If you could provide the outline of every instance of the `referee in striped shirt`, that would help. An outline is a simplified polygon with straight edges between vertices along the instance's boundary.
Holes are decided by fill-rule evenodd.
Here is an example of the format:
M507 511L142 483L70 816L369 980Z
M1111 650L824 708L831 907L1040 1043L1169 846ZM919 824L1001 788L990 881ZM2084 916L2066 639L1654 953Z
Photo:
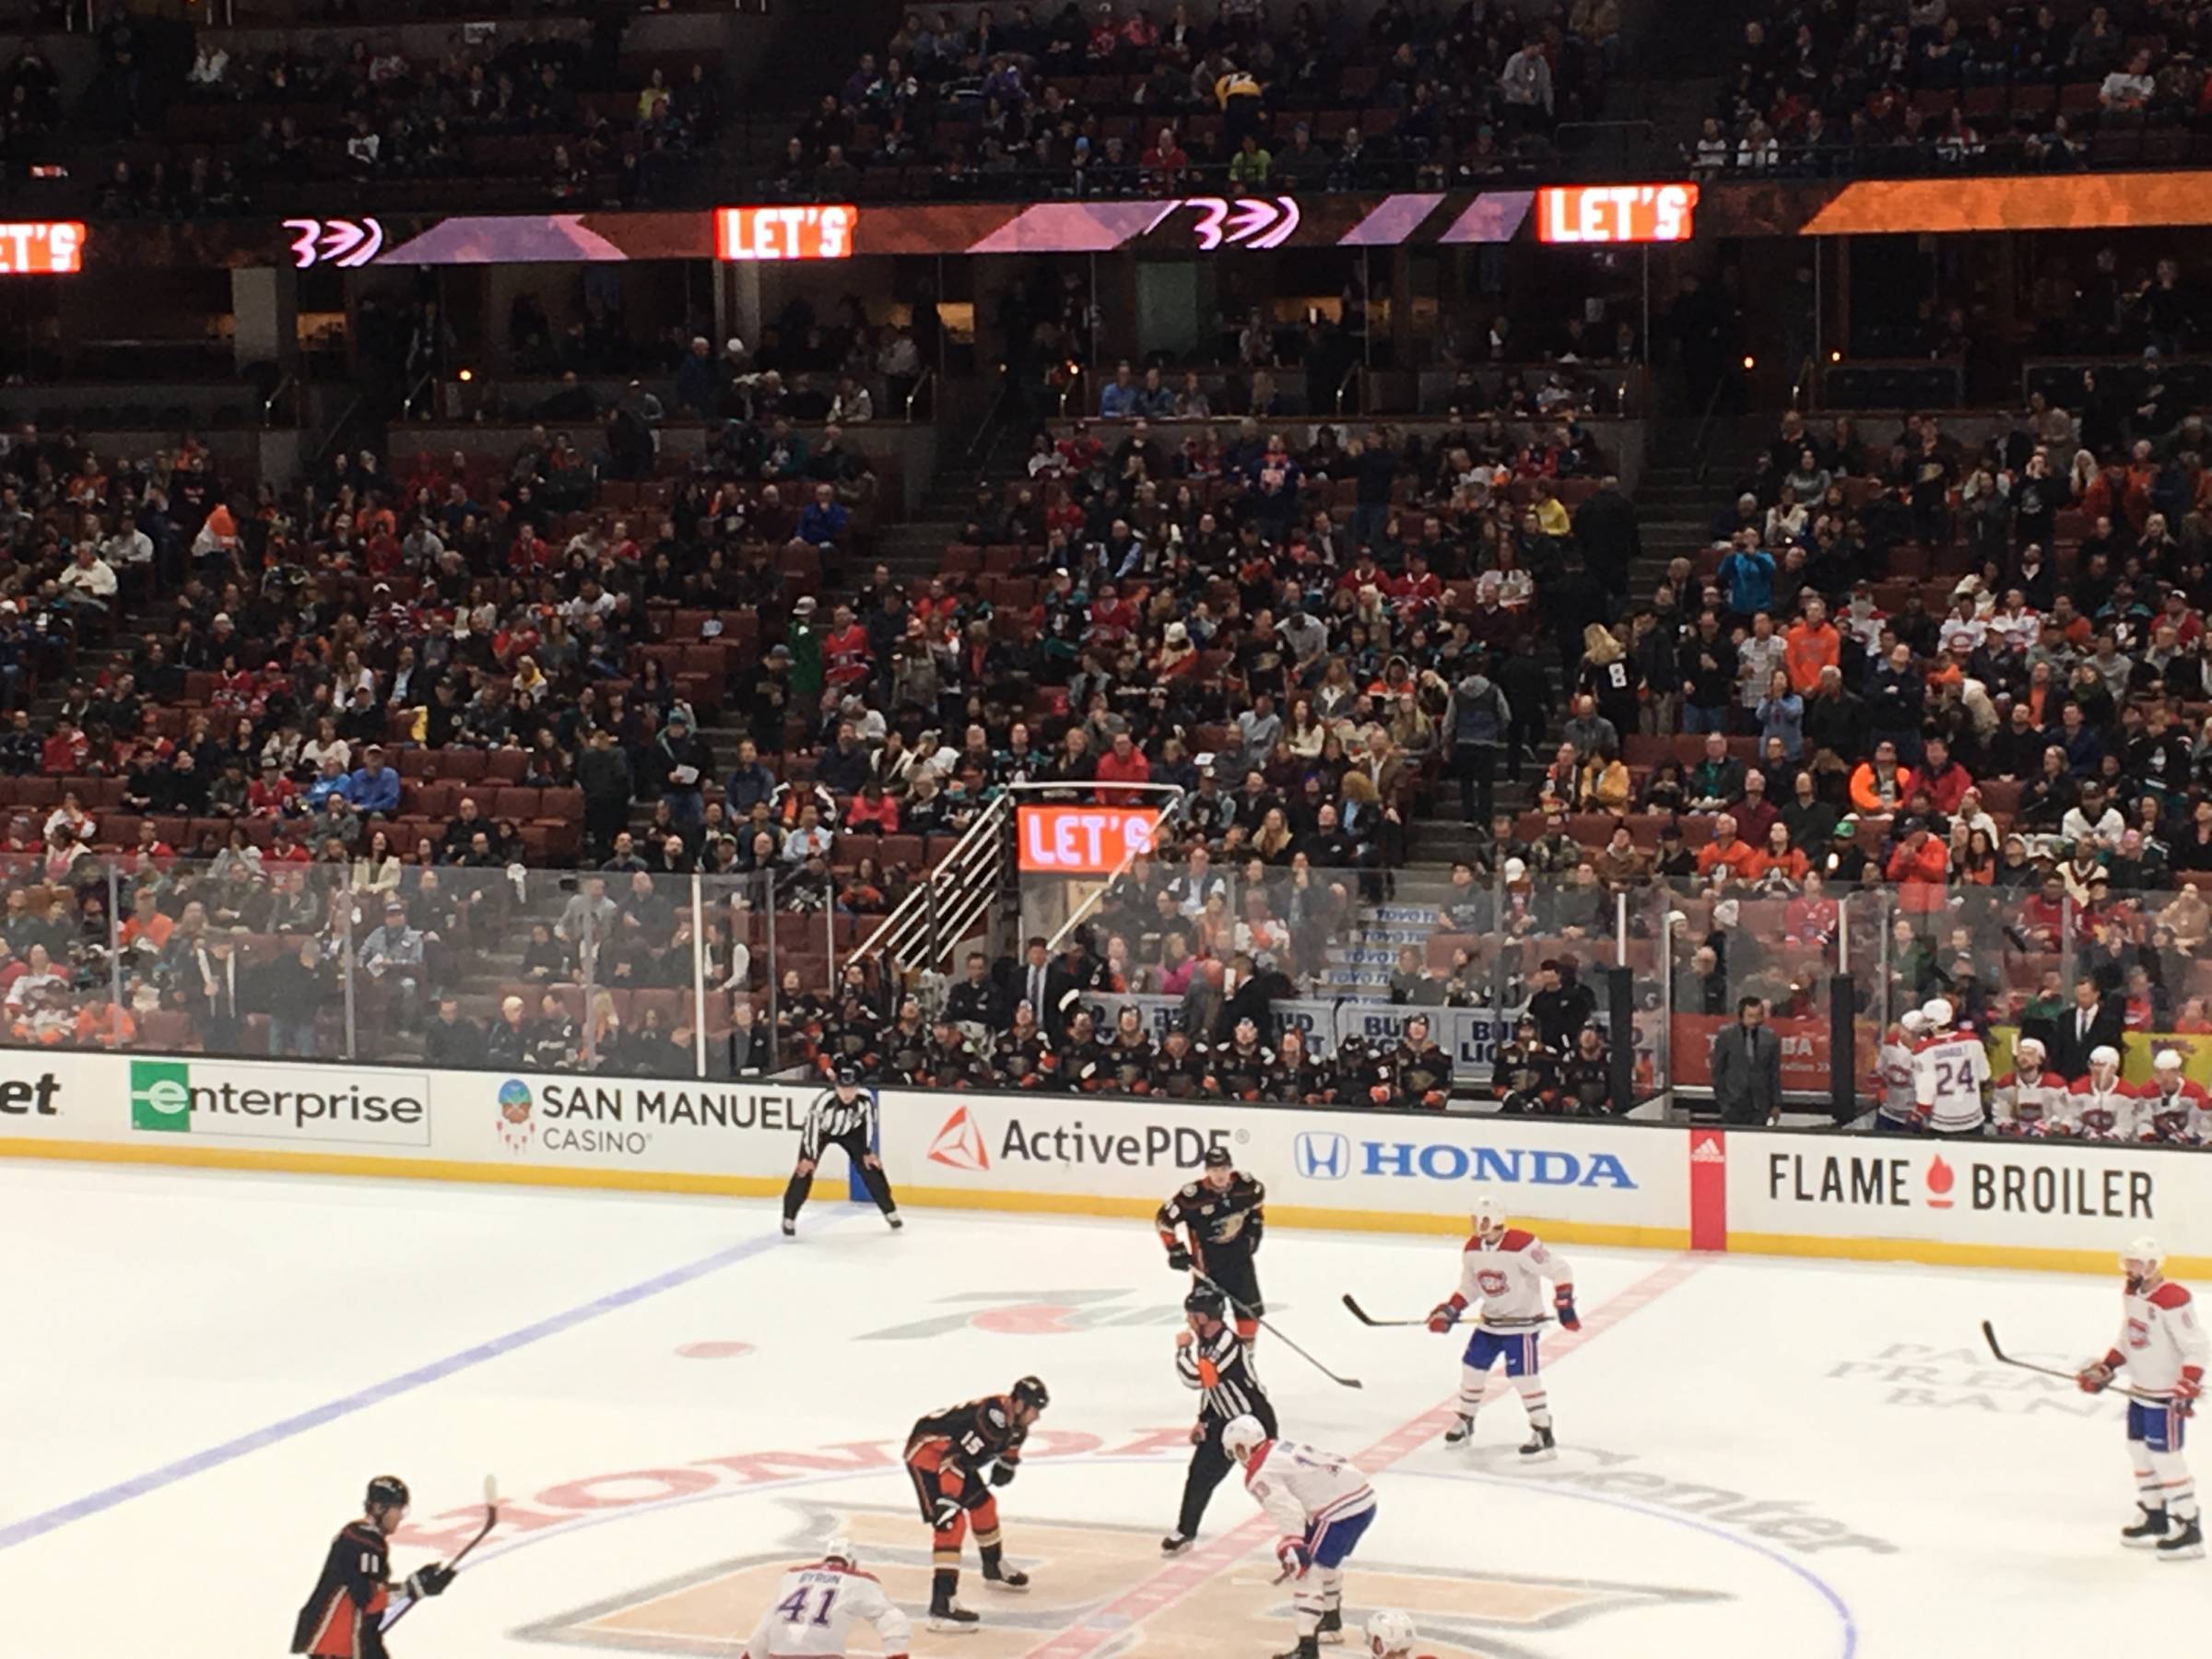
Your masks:
M1201 1393L1199 1416L1190 1433L1194 1451L1189 1465L1176 1530L1162 1540L1162 1554L1176 1555L1192 1544L1213 1492L1235 1465L1221 1444L1221 1431L1227 1423L1245 1414L1256 1418L1272 1439L1279 1433L1275 1411L1254 1368L1253 1349L1226 1321L1227 1304L1220 1291L1202 1285L1192 1291L1183 1303L1189 1326L1176 1335L1176 1368L1185 1386Z
M782 1230L785 1237L795 1236L795 1219L810 1194L816 1170L825 1146L842 1147L868 1193L894 1230L903 1227L887 1177L874 1150L878 1128L878 1101L875 1090L863 1086L859 1065L848 1061L837 1065L833 1086L812 1104L803 1129L798 1159L784 1195Z

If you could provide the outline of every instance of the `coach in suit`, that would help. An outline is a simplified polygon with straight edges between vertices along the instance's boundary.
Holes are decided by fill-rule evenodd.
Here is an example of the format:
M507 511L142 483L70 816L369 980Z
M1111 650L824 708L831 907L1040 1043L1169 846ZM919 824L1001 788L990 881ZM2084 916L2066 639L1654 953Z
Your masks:
M1724 1123L1741 1125L1768 1124L1779 1116L1783 1096L1780 1040L1765 1021L1765 1004L1757 995L1740 998L1736 1021L1718 1033L1712 1046L1711 1066L1715 1106Z
M2052 1069L2071 1082L2088 1075L2089 1055L2096 1048L2108 1045L2119 1052L2123 1047L2124 1033L2124 1011L2118 1000L2102 995L2093 977L2084 975L2076 981L2073 1006L2053 1018L2047 1043Z

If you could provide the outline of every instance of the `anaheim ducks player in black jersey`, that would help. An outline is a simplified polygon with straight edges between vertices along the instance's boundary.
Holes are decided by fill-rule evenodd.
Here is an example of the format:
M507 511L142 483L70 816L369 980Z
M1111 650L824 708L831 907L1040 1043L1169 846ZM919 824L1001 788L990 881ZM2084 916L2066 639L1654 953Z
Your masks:
M882 1073L893 1086L922 1088L929 1087L928 1051L930 1030L917 1002L909 997L900 1004L898 1017L883 1034L880 1044Z
M979 1057L949 1011L944 1011L934 1023L923 1057L929 1087L944 1089L962 1089L989 1087L992 1081L987 1066Z
M1493 1091L1505 1113L1538 1113L1557 1111L1559 1088L1558 1058L1542 1041L1535 1019L1525 1015L1518 1021L1514 1040L1499 1049L1493 1077Z
M1330 1063L1330 1103L1353 1107L1364 1107L1385 1102L1388 1098L1384 1063L1363 1037L1352 1032L1340 1040ZM1379 1100L1374 1090L1383 1087L1385 1092Z
M1065 1041L1061 1044L1059 1071L1063 1087L1077 1092L1098 1093L1112 1087L1113 1078L1110 1053L1096 1037L1091 1014L1087 1010L1077 1010L1069 1019Z
M1285 1028L1277 1046L1277 1065L1269 1081L1267 1098L1277 1103L1315 1105L1327 1103L1333 1079L1328 1067L1314 1057L1305 1032L1296 1025Z
M881 1076L883 1024L859 995L847 995L834 1011L815 1024L818 1065L824 1074L833 1077L840 1066L849 1064L859 1066L864 1076L870 1078Z
M993 1068L1004 1084L1018 1089L1030 1090L1053 1088L1056 1057L1030 1002L1025 999L1017 1006L1008 1030L998 1036L992 1046Z
M1433 1039L1427 1017L1416 1015L1406 1022L1402 1041L1387 1057L1394 1104L1401 1108L1441 1109L1448 1103L1452 1087L1453 1070L1451 1058Z
M1146 1094L1151 1093L1151 1077L1157 1052L1145 1030L1143 1015L1134 1006L1124 1006L1118 1015L1114 1033L1107 1047L1114 1087L1126 1093Z
M973 1400L922 1417L914 1425L903 1453L924 1518L932 1528L934 1566L930 1617L933 1630L959 1632L974 1627L979 1617L957 1602L962 1547L971 1515L985 1583L1009 1592L1028 1589L1028 1574L1005 1565L994 1488L1009 1485L1017 1474L1027 1432L1051 1402L1045 1385L1034 1375L1019 1379L1008 1394Z
M400 1585L389 1578L389 1538L404 1520L411 1499L406 1484L395 1476L380 1476L368 1483L363 1517L348 1522L333 1539L314 1589L298 1615L290 1652L318 1659L385 1659L381 1626L394 1589L403 1589L413 1599L441 1594L455 1574L442 1563L421 1568Z
M1560 1106L1567 1113L1606 1117L1615 1112L1611 1059L1601 1030L1594 1025L1585 1025L1577 1035L1574 1047L1559 1065Z
M1153 1057L1150 1093L1178 1100L1194 1100L1207 1093L1210 1066L1206 1049L1193 1041L1180 1015L1171 1019Z
M1196 1270L1230 1298L1238 1335L1247 1342L1253 1340L1265 1308L1256 1277L1255 1258L1264 1229L1265 1187L1258 1181L1237 1171L1228 1149L1215 1145L1205 1153L1203 1178L1178 1189L1160 1207L1155 1220L1172 1271Z
M1274 1052L1262 1041L1257 1023L1248 1017L1238 1020L1230 1041L1209 1051L1212 1075L1218 1093L1226 1098L1255 1102L1265 1099L1277 1062Z

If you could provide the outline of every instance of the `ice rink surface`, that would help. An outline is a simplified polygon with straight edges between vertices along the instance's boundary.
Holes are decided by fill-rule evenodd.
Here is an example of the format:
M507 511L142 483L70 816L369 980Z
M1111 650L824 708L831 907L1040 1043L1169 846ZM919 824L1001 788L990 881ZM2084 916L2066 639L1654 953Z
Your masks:
M1009 1557L1033 1573L1030 1594L1000 1597L965 1576L981 1634L916 1637L914 1651L994 1659L1269 1654L1288 1644L1288 1597L1272 1584L1271 1531L1233 1480L1217 1494L1200 1549L1170 1563L1156 1549L1177 1502L1193 1407L1171 1364L1182 1288L1146 1223L915 1210L897 1236L869 1209L818 1202L787 1243L767 1203L16 1164L0 1170L0 1650L10 1659L222 1659L282 1652L329 1538L376 1472L407 1477L417 1504L394 1556L402 1573L474 1532L482 1476L496 1471L512 1508L450 1591L394 1632L396 1659L547 1653L735 1654L776 1572L840 1524L916 1612L926 1600L927 1543L898 1453L917 1415L1037 1372L1054 1397L1018 1482L1000 1494ZM1289 1436L1355 1453L1374 1474L1381 1513L1347 1570L1347 1616L1394 1604L1414 1613L1427 1651L1450 1659L1747 1659L2077 1654L2113 1629L2194 1630L2212 1604L2212 1562L2162 1563L2117 1543L2133 1505L2119 1404L1987 1362L1977 1327L1987 1317L2019 1353L2072 1367L2108 1345L2119 1316L2119 1280L1571 1248L1585 1330L1544 1344L1560 1455L1525 1465L1521 1407L1497 1381L1472 1451L1442 1447L1462 1339L1358 1326L1339 1303L1347 1289L1377 1315L1418 1315L1454 1287L1458 1240L1274 1231L1260 1258L1274 1318L1365 1388L1338 1389L1265 1336L1259 1357Z

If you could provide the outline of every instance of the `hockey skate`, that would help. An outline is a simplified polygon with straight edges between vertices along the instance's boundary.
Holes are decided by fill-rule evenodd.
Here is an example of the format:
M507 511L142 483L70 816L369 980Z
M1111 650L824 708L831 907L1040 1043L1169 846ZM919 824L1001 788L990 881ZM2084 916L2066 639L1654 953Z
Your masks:
M1322 1645L1338 1645L1344 1642L1342 1614L1340 1608L1330 1608L1322 1614L1316 1631L1316 1641Z
M896 1210L886 1213L886 1219L889 1228L893 1230L901 1230L904 1225L902 1217Z
M792 1238L795 1236L795 1219L785 1218L781 1224L782 1235L786 1238Z
M1553 1430L1548 1427L1532 1428L1530 1439L1519 1448L1521 1455L1531 1460L1551 1460L1557 1457Z
M927 1626L933 1632L944 1634L963 1634L973 1633L980 1622L980 1616L962 1606L956 1597L948 1597L940 1602L933 1600Z
M1448 1445L1458 1445L1472 1440L1476 1421L1472 1416L1462 1414L1456 1418L1455 1422L1444 1434L1442 1442Z
M1165 1556L1178 1555L1190 1547L1194 1541L1193 1537L1179 1532L1174 1532L1163 1537L1160 1543L1160 1552Z
M2178 1522L2173 1531L2157 1544L2158 1559L2162 1561L2174 1561L2203 1559L2205 1552L2200 1519L2193 1516L2186 1520Z
M1295 1646L1273 1657L1275 1659L1319 1659L1317 1636L1306 1635L1299 1638Z
M2137 1519L2135 1524L2123 1528L2121 1535L2125 1547L2133 1548L2154 1548L2169 1533L2169 1518L2165 1509L2139 1507Z
M1030 1586L1029 1575L1021 1570L1007 1566L1001 1562L987 1562L982 1566L982 1576L985 1583L999 1590L1008 1592L1025 1592Z

